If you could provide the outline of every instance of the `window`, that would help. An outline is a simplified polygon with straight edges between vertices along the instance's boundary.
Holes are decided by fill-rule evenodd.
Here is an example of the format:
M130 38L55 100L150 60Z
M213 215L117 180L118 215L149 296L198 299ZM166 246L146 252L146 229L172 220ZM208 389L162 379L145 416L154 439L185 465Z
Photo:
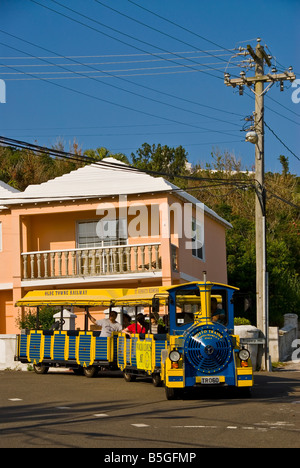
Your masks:
M128 267L126 260L127 259L123 249L117 249L117 253L112 249L105 249L104 247L127 245L127 219L110 219L104 218L99 221L86 221L77 223L77 249L98 249L96 256L89 251L78 261L78 271L82 274L86 274L91 271L95 274L104 273L114 273L127 271Z
M212 291L211 295L212 305L212 314L214 308L214 314L216 318L214 321L221 324L226 326L228 322L228 305L227 307L228 302L227 291L225 290L220 290L213 288Z
M96 231L97 222L79 222L77 228L77 247L80 248L84 248L95 247L99 246L100 239L98 237Z
M127 226L126 219L112 219L110 220L104 219L99 221L95 221L79 222L77 226L77 248L87 248L100 247L114 245L127 245Z
M192 251L192 255L195 257L204 261L204 228L203 224L198 221L194 218L192 220L192 231L193 235L192 242L193 246Z
M171 259L172 271L177 272L178 272L178 249L176 245L171 244Z
M179 291L176 295L176 326L181 327L194 323L194 314L201 310L201 306L200 293L198 289L198 291L192 290L185 290L183 291Z
M176 326L186 328L195 321L195 314L201 312L201 305L200 292L193 290L185 290L181 291L179 290L176 294ZM222 290L216 289L213 286L211 294L211 311L208 315L212 321L226 326L228 322L228 302L227 291L223 289Z

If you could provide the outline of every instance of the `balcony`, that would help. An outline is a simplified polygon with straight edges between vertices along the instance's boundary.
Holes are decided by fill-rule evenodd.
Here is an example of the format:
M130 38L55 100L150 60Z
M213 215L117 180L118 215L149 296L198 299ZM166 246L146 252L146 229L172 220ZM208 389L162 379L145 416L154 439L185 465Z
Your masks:
M22 253L22 280L28 282L35 280L57 280L93 277L105 277L119 275L138 274L140 273L153 275L158 272L162 271L160 251L161 243L153 243L149 244L142 244L99 247L95 248L41 251Z

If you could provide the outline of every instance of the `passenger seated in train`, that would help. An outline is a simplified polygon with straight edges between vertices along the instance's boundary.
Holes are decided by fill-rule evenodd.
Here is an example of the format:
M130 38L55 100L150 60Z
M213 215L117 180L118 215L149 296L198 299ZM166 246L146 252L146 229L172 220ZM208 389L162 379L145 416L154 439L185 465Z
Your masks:
M154 314L151 314L150 318L151 320L151 333L154 334L166 334L166 328L165 326L160 324Z
M123 329L125 329L131 324L131 320L132 320L129 314L125 313L123 315Z
M130 336L132 334L137 334L146 333L148 327L145 321L145 318L143 314L141 313L137 315L137 322L135 323L133 323L123 330L123 332Z

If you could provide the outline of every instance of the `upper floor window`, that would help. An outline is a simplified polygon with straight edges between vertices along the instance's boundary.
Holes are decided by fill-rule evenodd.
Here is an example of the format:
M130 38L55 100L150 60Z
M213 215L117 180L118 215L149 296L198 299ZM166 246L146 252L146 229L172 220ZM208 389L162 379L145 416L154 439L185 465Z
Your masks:
M192 220L192 231L193 235L192 242L192 255L195 257L204 261L204 228L203 224L198 221L194 218Z
M77 223L77 248L87 248L100 247L114 245L127 245L127 226L126 219L105 219L97 221L86 221Z

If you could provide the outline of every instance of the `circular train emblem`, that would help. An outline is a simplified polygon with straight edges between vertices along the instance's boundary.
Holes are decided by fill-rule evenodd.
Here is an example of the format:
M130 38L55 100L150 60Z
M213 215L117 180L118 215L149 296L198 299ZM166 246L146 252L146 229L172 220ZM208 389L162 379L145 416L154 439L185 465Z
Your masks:
M206 346L204 350L205 350L206 354L209 356L213 355L214 351L214 350L213 346L207 345L209 346Z
M195 369L206 374L213 374L219 372L227 366L232 356L232 346L230 337L224 327L218 324L208 324L206 325L200 325L187 331L185 335L185 340L184 353L187 360Z

